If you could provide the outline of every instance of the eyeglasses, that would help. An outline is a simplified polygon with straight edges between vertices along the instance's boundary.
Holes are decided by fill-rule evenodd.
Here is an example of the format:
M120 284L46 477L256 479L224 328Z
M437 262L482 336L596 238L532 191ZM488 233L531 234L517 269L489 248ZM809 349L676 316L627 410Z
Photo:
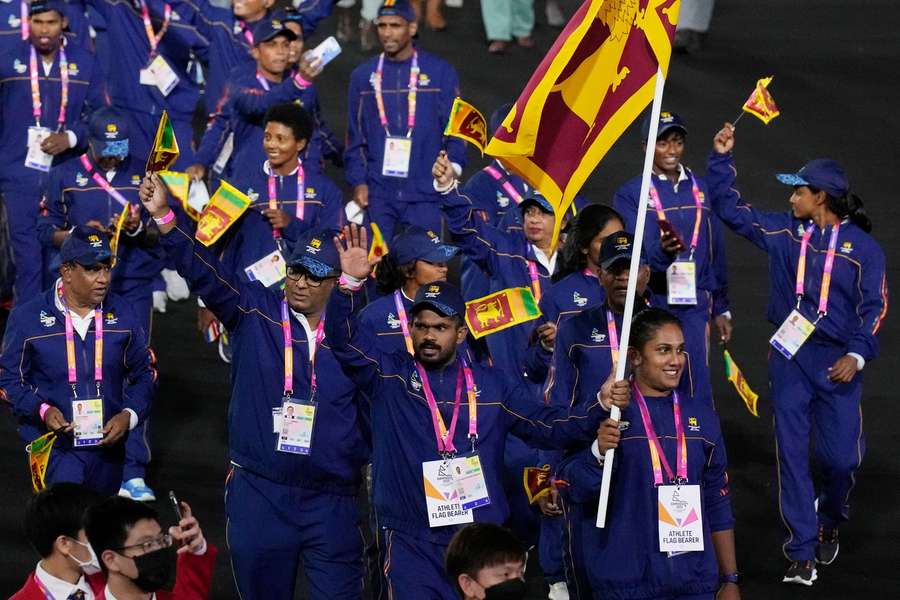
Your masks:
M171 547L173 544L173 539L171 535L166 533L140 543L113 549L116 552L133 549L141 549L146 554L158 550Z
M302 278L305 278L308 286L315 288L320 287L327 279L334 279L334 277L319 277L314 275L307 270L301 267L287 267L286 273L287 278L293 281L298 281Z

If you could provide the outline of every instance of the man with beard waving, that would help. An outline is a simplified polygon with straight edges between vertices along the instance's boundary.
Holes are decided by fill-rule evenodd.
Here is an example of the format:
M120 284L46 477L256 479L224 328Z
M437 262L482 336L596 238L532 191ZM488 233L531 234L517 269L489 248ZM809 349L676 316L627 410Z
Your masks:
M628 383L607 378L596 401L574 411L543 405L526 393L520 380L494 368L468 362L456 349L466 337L465 307L457 287L442 281L421 286L410 310L410 326L414 355L403 350L384 352L370 334L359 329L356 314L362 303L361 287L374 266L368 259L366 232L353 226L344 229L344 243L335 238L343 274L327 305L326 337L345 372L371 400L373 441L374 506L385 542L384 572L393 597L451 600L456 597L443 572L443 558L448 544L459 525L475 521L503 523L510 513L501 481L504 448L509 432L543 448L587 447L612 403L626 405L629 397Z

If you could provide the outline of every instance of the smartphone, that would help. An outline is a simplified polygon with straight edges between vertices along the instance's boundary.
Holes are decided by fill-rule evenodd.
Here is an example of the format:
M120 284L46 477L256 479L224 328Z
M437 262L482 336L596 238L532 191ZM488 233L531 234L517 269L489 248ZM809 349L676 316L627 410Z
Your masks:
M180 522L183 517L178 499L173 491L169 491L169 498L173 507L174 512L176 517L176 524Z
M672 237L677 240L679 246L678 249L678 253L686 249L686 245L669 220L658 220L657 223L659 228L663 235L666 235Z
M309 58L318 58L320 61L319 69L323 68L341 53L342 49L338 42L334 36L330 36L317 46L304 54Z

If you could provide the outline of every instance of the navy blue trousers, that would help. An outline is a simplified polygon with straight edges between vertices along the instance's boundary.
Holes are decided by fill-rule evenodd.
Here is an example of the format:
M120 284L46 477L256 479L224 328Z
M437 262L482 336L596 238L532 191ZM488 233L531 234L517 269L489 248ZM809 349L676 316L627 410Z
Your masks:
M447 546L423 540L396 530L382 528L379 533L382 539L381 545L384 553L383 566L387 590L387 600L458 600L455 590L447 578L444 563Z

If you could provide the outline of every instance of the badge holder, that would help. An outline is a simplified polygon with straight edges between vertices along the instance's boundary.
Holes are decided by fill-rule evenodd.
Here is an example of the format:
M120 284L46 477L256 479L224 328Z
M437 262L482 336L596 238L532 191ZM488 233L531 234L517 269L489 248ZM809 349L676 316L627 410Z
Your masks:
M104 437L103 430L104 421L103 416L103 401L98 384L96 397L80 398L75 397L72 401L72 421L74 429L74 447L89 447L98 445ZM75 390L73 384L73 395Z
M676 479L672 485L658 485L658 530L660 551L665 553L669 559L684 553L704 550L703 521L700 486L695 484L687 484L686 480Z
M280 283L285 279L286 273L285 261L283 257L281 249L277 249L244 269L246 275L252 281L258 281L268 288Z
M24 164L26 167L44 172L49 172L53 161L53 155L46 153L41 149L41 145L46 138L53 132L48 128L36 125L28 127L27 136L27 152Z
M470 454L453 459L453 471L455 475L457 492L463 509L468 510L491 504L490 496L479 455L475 449L475 442L478 436L470 436L472 450Z
M278 439L276 446L276 451L294 454L306 455L310 454L317 408L315 401L295 398L286 393L282 400L280 412L280 425L277 429ZM277 419L275 410L273 410L273 419Z
M385 140L382 176L405 178L408 177L412 143L412 139L405 137L394 137L388 136Z
M180 81L179 77L163 57L157 54L152 58L147 66L139 71L139 80L142 85L151 85L156 87L165 98L173 91Z
M816 322L811 322L799 312L799 303L797 308L793 310L775 333L770 340L770 344L783 355L786 359L791 360L796 353L814 331L817 324L821 317L817 318Z
M666 269L667 289L667 300L670 305L688 306L697 304L696 275L696 264L691 256L691 259L686 261L682 260L676 260Z

